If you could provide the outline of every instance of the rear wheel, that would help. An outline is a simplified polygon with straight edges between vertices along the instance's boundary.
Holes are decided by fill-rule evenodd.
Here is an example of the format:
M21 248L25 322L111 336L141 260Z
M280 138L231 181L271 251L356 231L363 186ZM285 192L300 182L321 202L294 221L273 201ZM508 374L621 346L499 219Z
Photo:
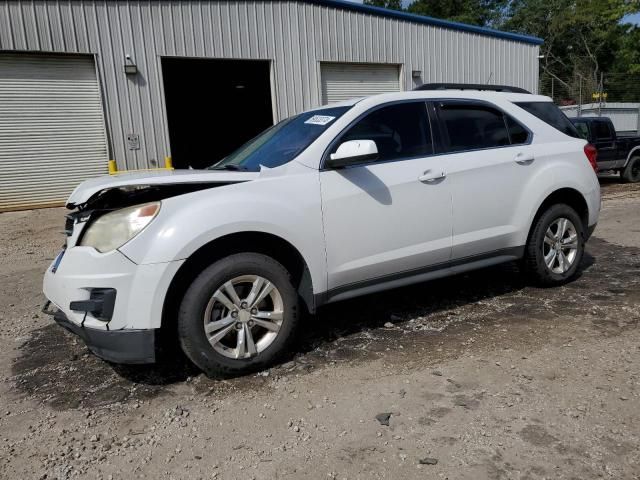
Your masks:
M584 229L581 219L572 208L564 204L557 204L550 207L537 219L526 247L525 258L525 267L530 277L539 284L550 286L563 284L572 278L575 274L584 252Z
M242 253L227 257L209 266L196 278L188 289L181 304L178 320L180 343L186 355L209 376L239 375L267 367L277 360L287 350L293 339L298 322L298 296L291 282L289 274L283 266L271 258L257 253Z
M624 170L622 171L621 176L622 181L626 183L634 183L640 181L640 156L636 156L631 158L628 163Z

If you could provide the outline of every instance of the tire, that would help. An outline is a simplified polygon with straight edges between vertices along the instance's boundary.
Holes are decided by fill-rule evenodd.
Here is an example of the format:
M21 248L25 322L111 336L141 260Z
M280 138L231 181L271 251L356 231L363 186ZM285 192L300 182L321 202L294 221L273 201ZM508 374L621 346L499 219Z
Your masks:
M574 209L565 204L555 204L546 209L535 221L526 246L524 262L526 273L536 283L542 286L552 286L561 285L569 281L576 273L584 252L584 227L580 218ZM569 223L565 223L565 231L560 249L558 251L557 235L561 226L561 219L568 220ZM562 258L569 262L569 268L560 265L561 257L557 251L563 252ZM576 238L570 241L574 233ZM575 245L575 250L569 247ZM547 261L551 260L549 267ZM548 231L551 235L547 236ZM555 254L551 250L555 250Z
M621 178L624 183L635 183L640 181L640 156L635 156L630 159L627 165L621 174Z
M288 272L280 263L265 255L254 253L242 253L231 255L212 264L199 274L186 291L180 306L178 316L178 330L180 345L189 359L209 376L222 377L241 375L265 368L271 365L285 354L294 340L299 321L299 299ZM270 291L261 299L265 289ZM275 288L269 290L269 284Z

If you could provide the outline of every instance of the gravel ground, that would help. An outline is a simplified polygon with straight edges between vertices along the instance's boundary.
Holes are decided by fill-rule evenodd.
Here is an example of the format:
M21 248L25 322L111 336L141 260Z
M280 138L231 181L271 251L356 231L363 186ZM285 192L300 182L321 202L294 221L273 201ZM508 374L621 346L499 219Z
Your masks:
M62 243L63 208L0 214L0 472L0 478L86 478L373 479L377 478L524 479L640 479L640 185L622 185L610 178L603 178L604 207L597 231L589 243L579 279L559 289L540 289L527 286L511 264L329 306L306 323L299 348L289 362L257 375L221 381L207 379L180 357L152 367L122 367L108 364L87 353L85 346L42 314L41 275Z

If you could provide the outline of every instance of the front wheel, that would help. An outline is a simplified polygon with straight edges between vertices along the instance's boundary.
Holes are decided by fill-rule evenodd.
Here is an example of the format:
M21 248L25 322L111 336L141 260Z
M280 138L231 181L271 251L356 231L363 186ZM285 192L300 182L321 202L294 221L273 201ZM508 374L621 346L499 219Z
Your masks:
M298 297L287 270L272 258L256 253L242 253L232 255L216 262L208 267L196 278L188 289L181 303L178 319L179 337L183 352L209 376L220 376L239 375L268 367L284 354L293 340L299 317Z
M526 248L524 261L527 274L537 283L547 286L559 285L565 283L572 278L575 274L584 252L584 228L580 218L574 209L564 204L557 204L548 208L537 220L530 235Z
M635 183L640 181L640 157L637 156L630 159L625 168L621 174L621 178L623 182L628 183Z

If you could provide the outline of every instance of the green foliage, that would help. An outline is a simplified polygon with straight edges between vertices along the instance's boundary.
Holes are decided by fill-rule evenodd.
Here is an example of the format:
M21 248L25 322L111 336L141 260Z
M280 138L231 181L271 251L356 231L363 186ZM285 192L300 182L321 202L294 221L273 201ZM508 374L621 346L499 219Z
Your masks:
M549 86L553 83L554 91L565 97L577 97L582 90L589 97L600 88L601 81L606 80L602 74L619 70L630 73L638 69L633 65L638 65L638 27L620 24L623 17L640 9L638 1L618 0L523 0L510 2L502 29L535 35L544 39L540 52L543 57L540 61L543 93L550 94ZM624 87L614 89L620 92ZM617 98L608 100L621 101Z
M385 8L397 10L402 10L402 4L401 0L364 0L364 4L369 5Z
M627 71L634 74L640 74L640 28L636 27L630 27L621 37L617 54L613 62L613 71L621 73Z
M501 22L508 0L450 0L446 1L438 0L416 0L408 6L408 11L412 13L481 26L490 26L495 25Z
M411 13L536 36L545 40L540 49L541 93L552 94L558 100L570 103L582 94L582 98L589 100L592 94L602 88L609 93L608 101L640 101L640 26L620 23L627 14L640 13L640 0L414 0L406 9ZM403 11L402 0L364 0L366 4Z

